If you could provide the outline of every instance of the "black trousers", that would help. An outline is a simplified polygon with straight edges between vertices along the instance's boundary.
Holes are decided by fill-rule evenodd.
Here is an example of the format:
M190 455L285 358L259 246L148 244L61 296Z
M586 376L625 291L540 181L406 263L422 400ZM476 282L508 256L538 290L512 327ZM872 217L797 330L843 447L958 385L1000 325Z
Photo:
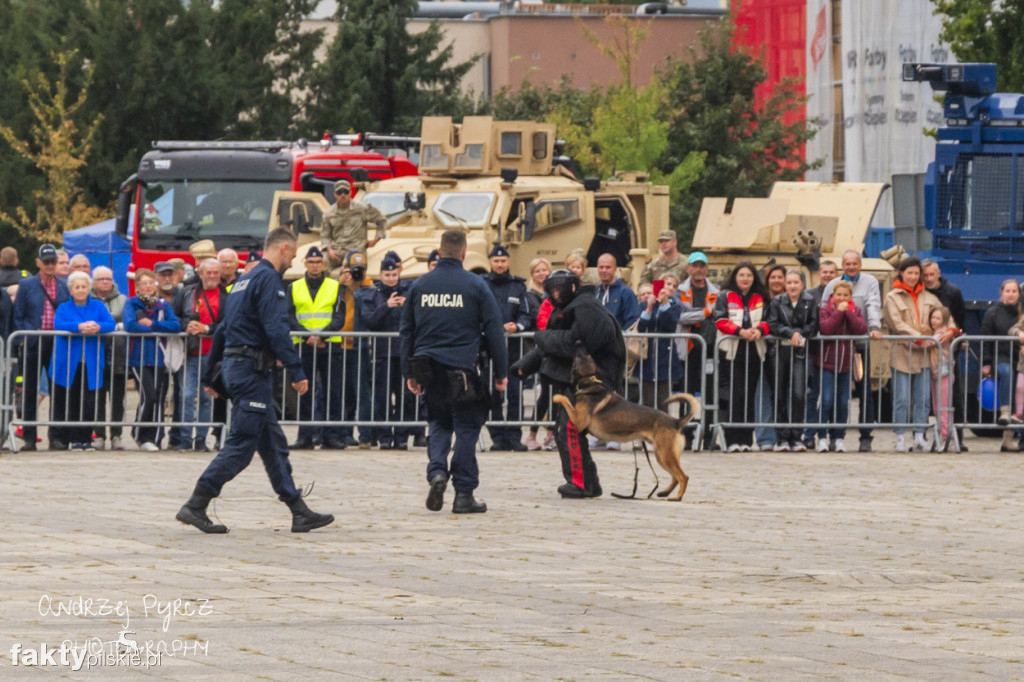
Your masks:
M149 366L131 368L140 393L140 402L137 415L137 421L152 423L154 426L136 426L133 431L133 437L140 445L147 442L159 445L163 438L163 429L162 424L164 416L163 408L169 383L169 374L165 367Z
M591 493L601 490L596 465L589 450L587 440L570 421L566 410L559 405L554 405L556 426L555 441L561 461L563 473L566 482ZM570 386L562 384L552 384L552 395L564 395L574 402L574 393Z
M756 389L762 374L763 363L754 345L750 342L740 339L735 357L732 361L727 360L724 352L720 352L719 361L719 384L720 408L723 422L750 423L755 421L756 405ZM753 427L733 427L723 429L727 448L732 445L751 446L753 441Z
M90 390L87 385L85 364L81 362L76 369L71 385L66 387L54 382L51 391L54 421L81 422L97 421L96 406L96 398L97 390ZM89 426L71 426L62 428L63 436L67 438L69 443L91 443L93 427Z
M116 370L111 373L105 373L103 387L99 389L99 401L100 409L98 414L101 418L105 411L105 407L108 403L110 407L109 418L111 422L122 422L124 419L127 382L127 375ZM120 437L123 431L120 425L111 426L106 430L109 437Z
M782 424L802 423L806 413L807 363L806 349L800 349L789 346L778 346L772 369L768 376L773 387L775 416L775 420ZM793 427L776 429L777 444L795 444L801 440L802 429Z
M22 409L22 415L24 420L29 422L38 420L39 381L43 369L49 367L53 350L53 337L38 337L38 344L30 344L27 338L23 346L21 372L23 378ZM49 429L49 437L51 441L58 441L69 442L63 428L54 426ZM26 425L23 430L23 435L25 442L35 444L37 436L37 427L33 425ZM50 380L50 395L53 396L52 385Z

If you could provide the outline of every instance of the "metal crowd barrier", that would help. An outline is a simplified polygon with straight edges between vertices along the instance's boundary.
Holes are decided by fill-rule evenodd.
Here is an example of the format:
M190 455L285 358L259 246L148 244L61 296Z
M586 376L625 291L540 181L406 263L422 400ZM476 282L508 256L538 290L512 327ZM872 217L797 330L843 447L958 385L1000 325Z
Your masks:
M788 340L772 336L764 337L764 359L757 353L755 343L725 336L716 340L715 376L720 388L719 416L714 439L722 449L754 449L753 438L760 449L787 450L797 443L803 445L831 437L832 449L848 429L859 429L861 438L870 438L872 429L890 429L899 435L910 429L913 433L904 443L913 448L917 436L931 431L934 444L939 442L939 421L929 421L933 385L932 366L935 344L932 336L886 335L874 341L865 336L812 336L802 349L791 345ZM819 360L829 354L850 359L850 372L827 371ZM893 358L899 359L912 372L898 371L890 365ZM857 382L854 376L857 366L862 368L864 378ZM735 357L726 356L734 344L739 344ZM856 398L856 412L849 408ZM940 405L940 414L949 407Z
M1024 422L1021 418L1021 411L1024 407L1024 373L1017 372L1021 357L1021 345L1016 334L1003 336L962 336L953 340L951 347L954 375L949 382L947 410L949 417L949 440L957 452L963 447L959 433L964 429L1004 435L1004 446L1008 437L1019 440L1024 439ZM1009 423L1001 424L999 419L1009 416ZM953 418L956 412L961 412L961 419ZM971 405L977 405L976 411L967 408Z
M683 390L699 397L703 415L695 423L694 449L703 449L712 439L727 449L726 434L738 429L759 434L762 444L778 445L778 432L798 431L801 441L851 429L903 429L932 435L932 442L960 450L959 429L1024 431L1024 424L999 425L1000 410L962 411L978 388L977 377L965 370L967 356L978 366L992 365L992 382L986 386L997 406L1024 407L1024 379L1015 372L1019 345L1014 337L959 337L950 347L952 377L932 395L933 337L885 336L881 341L859 336L814 337L803 354L774 336L763 339L783 361L762 364L749 354L734 362L723 358L723 338L715 343L713 358L700 334L625 334L631 360L623 383L615 389L631 401L655 407L669 394ZM106 360L101 389L91 390L80 379L58 387L49 375L50 357L31 347L56 347L69 360L72 340L92 337L61 332L19 331L0 343L2 397L0 401L0 422L13 449L18 428L29 435L40 426L64 432L69 428L105 439L117 432L163 445L175 434L183 447L208 442L208 434L222 439L228 427L228 401L207 399L198 382L207 362L202 352L192 356L187 334L131 334L121 331L100 335ZM353 332L331 335L342 340L309 343L318 332L294 332L298 351L311 381L306 400L300 399L283 372L278 371L277 407L282 424L370 442L384 438L401 439L420 434L427 423L423 401L408 392L398 365L398 333ZM493 405L489 428L553 427L551 399L539 375L523 380L512 377L502 405ZM826 376L817 361L825 344L861 355L868 381L848 382L834 372ZM132 344L159 343L163 353L184 359L178 371L149 367L133 367L129 360ZM888 364L893 343L918 360L929 378L894 375ZM533 333L508 336L512 363L531 349ZM42 410L38 395L44 391L51 397ZM838 397L844 397L849 410L844 416ZM826 391L830 397L828 410L821 402ZM937 415L934 423L921 401ZM494 373L487 367L485 374L490 382Z

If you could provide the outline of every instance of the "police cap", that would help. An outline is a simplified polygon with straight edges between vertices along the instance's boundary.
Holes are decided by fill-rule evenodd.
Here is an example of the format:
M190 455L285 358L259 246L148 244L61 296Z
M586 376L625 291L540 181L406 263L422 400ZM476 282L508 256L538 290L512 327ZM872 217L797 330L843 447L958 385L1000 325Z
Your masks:
M381 272L389 272L394 271L398 269L400 264L398 260L393 257L389 254L384 257L381 263L380 268Z
M433 249L430 253L427 260L428 263L439 261L440 257L438 249Z
M509 257L509 253L505 246L499 244L494 247L489 254L489 258L500 257Z
M310 247L305 256L305 259L316 258L323 258L323 252L315 245Z
M261 260L261 256L259 252L254 250L249 252L249 254L246 260L246 264L257 262Z

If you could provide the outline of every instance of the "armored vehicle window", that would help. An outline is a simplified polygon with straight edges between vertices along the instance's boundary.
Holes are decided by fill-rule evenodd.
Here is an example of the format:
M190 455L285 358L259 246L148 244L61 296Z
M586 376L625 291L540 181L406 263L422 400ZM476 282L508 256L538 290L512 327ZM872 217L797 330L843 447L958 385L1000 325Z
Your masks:
M489 221L496 195L491 192L447 192L439 195L433 206L433 210L438 220L446 227L482 227Z
M500 155L505 156L521 156L522 152L522 147L521 132L501 132L501 144Z
M456 155L455 162L456 168L463 168L478 169L482 168L483 152L483 144L466 144L466 152Z
M578 199L560 199L539 202L536 217L536 225L535 230L541 230L571 222L579 219L579 206Z
M378 209L384 216L390 219L405 212L405 194L401 192L369 192L362 196L363 202L371 205Z
M547 132L536 132L532 134L533 152L533 160L543 160L547 155Z
M423 148L420 167L426 170L447 170L448 166L448 160L441 150L441 145L424 145Z

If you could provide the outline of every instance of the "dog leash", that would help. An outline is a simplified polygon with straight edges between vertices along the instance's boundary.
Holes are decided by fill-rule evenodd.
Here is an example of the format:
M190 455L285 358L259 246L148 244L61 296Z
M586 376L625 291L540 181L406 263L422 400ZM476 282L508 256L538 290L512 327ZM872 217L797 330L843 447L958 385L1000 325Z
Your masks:
M638 487L639 464L638 459L638 452L641 448L647 460L648 465L655 479L655 484L646 499L650 499L658 489L659 483L658 477L652 465L646 441L640 441L640 447L635 440L633 443L633 450L635 467L633 491L630 495L624 495L613 492L610 494L617 499L636 499L636 495Z

